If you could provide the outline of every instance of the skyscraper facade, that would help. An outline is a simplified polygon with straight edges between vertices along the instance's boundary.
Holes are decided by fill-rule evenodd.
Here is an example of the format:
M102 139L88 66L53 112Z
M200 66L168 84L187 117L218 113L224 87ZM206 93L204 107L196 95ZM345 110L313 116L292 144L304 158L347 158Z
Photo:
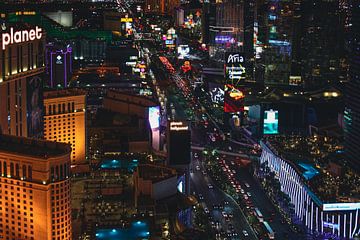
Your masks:
M70 147L65 144L51 142L7 135L0 135L0 239L25 239L42 240L59 239L72 240L71 214L70 181Z
M44 136L46 140L66 143L71 144L72 149L71 154L71 164L77 164L84 163L86 158L86 132L85 128L86 118L85 112L86 104L86 92L79 89L64 89L66 90L50 91L44 92L44 106L45 110L44 123Z
M360 70L360 3L357 1L353 1L350 6L351 10L351 38L350 67L350 80L347 86L346 93L346 105L344 117L345 117L345 147L346 157L350 167L356 171L360 173L360 144L359 146L360 138Z
M42 29L37 26L30 26L26 24L9 24L5 22L0 32L1 36L0 40L0 44L2 48L0 52L0 125L3 133L17 136L32 137L42 137L42 111L43 107L42 100L42 74L44 71L44 47L45 35Z

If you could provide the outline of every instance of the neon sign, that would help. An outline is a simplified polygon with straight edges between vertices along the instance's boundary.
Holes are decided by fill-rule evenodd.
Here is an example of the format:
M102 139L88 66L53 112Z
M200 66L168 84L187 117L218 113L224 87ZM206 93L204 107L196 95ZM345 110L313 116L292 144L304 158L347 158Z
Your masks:
M32 41L36 39L41 39L42 35L42 29L37 26L36 27L35 29L27 30L14 31L14 30L11 26L10 31L10 33L2 33L2 49L5 50L7 45L13 44L16 43L20 43L25 42Z
M181 122L170 122L170 130L175 131L180 131L189 130L189 127L185 124L187 123Z

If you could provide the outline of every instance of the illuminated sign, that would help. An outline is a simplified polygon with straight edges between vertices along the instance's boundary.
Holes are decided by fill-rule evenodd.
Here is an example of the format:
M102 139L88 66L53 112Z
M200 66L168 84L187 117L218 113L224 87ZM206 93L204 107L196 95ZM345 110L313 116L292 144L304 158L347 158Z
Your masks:
M231 113L240 112L244 111L244 99L245 97L244 90L236 87L230 84L226 84L224 87L224 112Z
M275 111L271 109L272 110L267 110L264 112L264 116L263 133L266 134L277 134L279 133L278 128L278 111Z
M210 89L210 95L212 102L220 104L221 103L224 101L224 91L223 89L219 87L214 87L216 88Z
M190 52L190 49L188 45L179 45L177 49L177 53L179 54L178 58L180 59L184 59L182 58L187 57Z
M221 36L215 36L215 43L221 44L226 43L235 43L235 39L233 37L229 36L223 36L219 35Z
M227 53L226 56L226 63L228 64L243 63L244 61L244 57L239 53Z
M131 18L121 18L120 21L123 22L131 22L134 20Z
M20 11L15 13L17 14L15 15L36 15L36 12L34 11Z
M227 52L225 55L225 75L226 83L236 86L242 81L245 79L246 70L245 65L244 66L245 62L244 56L240 53L233 53Z
M302 84L302 80L301 76L290 76L289 79L289 85L296 85L294 86L300 85Z
M36 39L41 39L42 35L42 29L37 26L36 27L35 29L27 30L14 31L14 30L11 26L10 31L10 33L2 33L2 49L5 50L7 45L13 44L16 43L20 43L25 42L32 41Z
M329 222L323 222L323 226L326 227L334 229L339 229L339 224L337 224Z
M170 122L170 130L173 131L184 131L189 130L189 129L188 125L184 122Z
M135 66L136 64L136 62L125 62L126 66Z
M356 203L339 203L323 204L323 211L342 211L355 210L360 209L360 202Z
M56 58L56 64L60 64L59 65L63 64L61 55L58 55Z
M184 193L185 191L185 176L183 175L178 179L177 188L180 193Z
M174 44L174 40L172 39L168 40L166 40L165 43L167 45L173 45Z
M154 106L156 107L149 107L149 114L148 118L150 125L151 129L154 129L159 128L160 122L160 110L159 106Z

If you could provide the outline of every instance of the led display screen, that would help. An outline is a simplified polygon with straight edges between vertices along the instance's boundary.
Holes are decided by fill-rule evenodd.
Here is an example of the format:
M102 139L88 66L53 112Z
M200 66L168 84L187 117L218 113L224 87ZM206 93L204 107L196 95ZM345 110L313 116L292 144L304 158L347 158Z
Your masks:
M271 110L267 110L264 112L264 116L263 133L266 134L277 134L279 133L278 128L278 111Z
M244 102L245 94L243 89L239 88L236 87L230 84L226 84L224 87L224 112L231 113L240 112L244 111Z
M149 122L151 129L155 129L159 127L160 123L160 110L159 106L154 106L156 107L149 107L149 115L148 120L149 118Z
M224 86L220 84L210 83L209 84L209 92L211 99L213 103L222 104L223 104L224 100Z
M28 136L36 138L42 138L43 134L43 82L41 76L34 76L27 79L27 116L28 132Z

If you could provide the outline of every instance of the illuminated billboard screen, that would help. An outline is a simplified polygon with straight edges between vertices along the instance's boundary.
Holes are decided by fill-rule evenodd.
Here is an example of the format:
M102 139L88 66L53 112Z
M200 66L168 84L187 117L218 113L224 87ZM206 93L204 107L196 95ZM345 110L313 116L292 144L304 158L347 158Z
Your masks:
M277 134L279 133L278 128L278 111L271 110L267 110L264 112L264 116L263 133L266 134Z
M181 193L185 193L185 175L181 175L178 179L177 186L178 191Z
M149 118L148 116L149 122L151 129L154 129L159 128L160 122L160 110L159 106L154 106L156 107L149 107Z
M41 76L35 76L27 78L27 115L28 133L28 137L41 138L43 137L43 82Z
M245 65L245 59L242 53L225 52L225 80L227 84L230 84L234 86L237 86L245 81L246 70Z
M179 59L183 59L187 57L188 57L189 53L190 53L190 49L188 45L179 45L177 49L178 57Z
M239 112L243 112L244 110L244 102L245 94L243 89L239 88L236 87L230 84L226 84L224 87L224 112L231 113Z
M209 83L209 92L212 102L215 103L219 104L223 104L224 100L224 86L220 84L215 84Z

